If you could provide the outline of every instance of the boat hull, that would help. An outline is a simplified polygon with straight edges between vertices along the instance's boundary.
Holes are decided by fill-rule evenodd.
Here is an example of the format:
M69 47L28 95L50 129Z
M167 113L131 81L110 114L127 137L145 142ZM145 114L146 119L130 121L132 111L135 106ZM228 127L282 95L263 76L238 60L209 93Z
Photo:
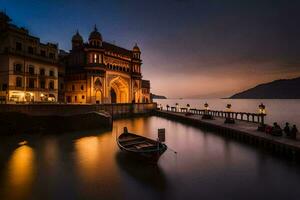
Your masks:
M152 142L154 147L155 144L157 147L157 149L147 150L148 149L135 150L131 148L126 148L123 143L119 140L121 139L123 134L127 134L129 133L124 133L120 135L117 142L119 147L121 151L125 153L132 158L141 160L145 162L152 163L157 163L162 154L167 150L167 145L164 144L144 137L133 134L130 135L138 136L142 141L143 137L147 142Z

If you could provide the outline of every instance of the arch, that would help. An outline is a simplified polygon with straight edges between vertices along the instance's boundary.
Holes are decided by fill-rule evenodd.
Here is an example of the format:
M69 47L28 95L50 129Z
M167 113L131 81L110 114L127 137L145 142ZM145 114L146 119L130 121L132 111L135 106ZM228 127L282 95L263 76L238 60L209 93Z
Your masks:
M118 76L110 81L109 88L111 89L109 89L111 101L113 103L114 100L115 102L116 103L128 103L129 101L129 85L127 81L122 78ZM115 93L115 97L114 95Z
M98 89L95 93L95 98L96 104L100 104L102 101L102 92L99 90Z
M117 103L117 96L115 90L112 88L111 87L110 93L111 99L111 103Z
M94 87L98 87L101 88L102 86L101 80L98 78L97 78L94 84L96 86Z

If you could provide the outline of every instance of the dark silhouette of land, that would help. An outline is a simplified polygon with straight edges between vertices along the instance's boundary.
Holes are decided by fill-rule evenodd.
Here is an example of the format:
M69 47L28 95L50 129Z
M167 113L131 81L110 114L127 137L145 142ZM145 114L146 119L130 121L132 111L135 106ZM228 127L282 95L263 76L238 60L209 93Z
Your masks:
M167 99L167 97L160 95L158 95L151 93L151 98L154 99Z
M258 85L255 87L236 94L230 97L230 98L235 99L300 99L300 77L292 79L284 79L276 80L271 82Z

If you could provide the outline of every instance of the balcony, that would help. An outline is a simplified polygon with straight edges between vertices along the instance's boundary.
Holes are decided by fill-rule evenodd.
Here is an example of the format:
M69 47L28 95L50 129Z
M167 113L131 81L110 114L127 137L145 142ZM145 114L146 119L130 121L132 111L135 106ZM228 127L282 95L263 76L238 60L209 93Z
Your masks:
M39 88L35 87L33 88L26 87L26 89L23 87L10 86L9 85L8 90L17 90L26 91L24 90L28 91L32 91L47 92L58 92L58 89L53 89L43 88Z
M4 50L4 54L9 54L25 57L38 60L44 62L50 63L56 65L58 64L58 59L48 57L40 55L40 54L33 53L33 54L28 52L20 51L18 51L13 48L7 48Z

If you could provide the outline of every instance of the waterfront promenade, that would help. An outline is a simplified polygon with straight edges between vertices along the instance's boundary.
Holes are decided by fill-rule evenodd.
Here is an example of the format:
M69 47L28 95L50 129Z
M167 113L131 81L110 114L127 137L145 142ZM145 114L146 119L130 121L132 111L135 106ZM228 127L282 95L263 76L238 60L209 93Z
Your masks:
M268 149L277 154L299 159L300 157L300 141L286 138L283 136L279 137L264 133L257 130L259 123L245 121L239 120L235 120L235 124L225 124L224 122L225 118L221 117L216 117L212 120L206 119L202 119L202 115L194 114L186 116L186 112L179 112L169 111L157 110L156 115L170 119L171 119L201 127L213 130L217 133L248 143Z

